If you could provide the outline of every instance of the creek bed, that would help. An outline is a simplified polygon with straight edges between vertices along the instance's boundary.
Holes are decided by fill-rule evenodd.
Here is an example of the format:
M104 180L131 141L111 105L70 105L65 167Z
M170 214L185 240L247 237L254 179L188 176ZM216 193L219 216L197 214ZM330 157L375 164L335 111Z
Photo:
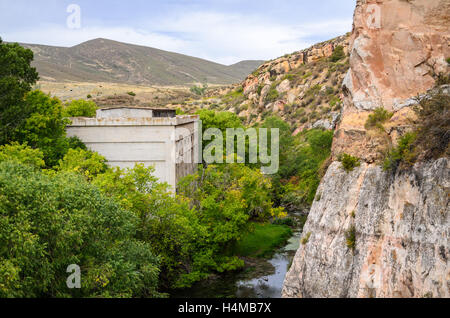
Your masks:
M270 259L255 259L251 258L245 259L246 267L243 271L238 272L226 273L222 275L215 275L209 279L198 283L190 288L183 290L176 290L171 293L171 297L178 298L281 298L281 293L284 280L296 252L299 247L301 235L301 230L295 230L292 236L283 247L279 248Z

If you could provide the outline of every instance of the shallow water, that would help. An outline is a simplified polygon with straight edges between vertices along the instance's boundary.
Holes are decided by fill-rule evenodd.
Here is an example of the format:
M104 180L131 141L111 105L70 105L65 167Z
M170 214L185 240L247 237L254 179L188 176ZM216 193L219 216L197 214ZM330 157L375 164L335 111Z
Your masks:
M259 260L256 266L258 269L254 272L247 272L230 273L219 276L215 279L199 283L188 289L171 293L171 296L177 298L280 298L284 280L295 253L299 246L300 242L301 232L297 230L289 240L286 245L278 250L270 260Z

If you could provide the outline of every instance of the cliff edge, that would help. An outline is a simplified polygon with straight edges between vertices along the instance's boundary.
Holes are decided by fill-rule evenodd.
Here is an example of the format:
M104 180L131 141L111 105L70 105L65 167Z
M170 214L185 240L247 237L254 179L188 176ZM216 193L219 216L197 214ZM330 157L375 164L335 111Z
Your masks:
M414 97L426 93L437 84L436 75L449 73L450 41L450 0L357 0L353 30L350 41L350 68L344 80L344 105L333 143L333 160L320 186L305 227L301 246L285 279L282 297L450 297L449 234L450 160L446 158L417 163L409 169L395 173L383 171L379 164L388 149L397 143L398 138L410 129L415 116L412 108L416 102ZM379 106L393 114L384 125L384 132L368 130L365 125L370 114ZM336 159L344 153L360 158L361 165L347 173Z

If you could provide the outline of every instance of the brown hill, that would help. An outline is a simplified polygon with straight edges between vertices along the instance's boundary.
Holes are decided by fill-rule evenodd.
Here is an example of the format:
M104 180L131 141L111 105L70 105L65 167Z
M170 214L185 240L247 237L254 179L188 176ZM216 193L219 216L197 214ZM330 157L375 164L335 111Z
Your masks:
M147 85L185 85L194 83L227 84L241 81L262 63L262 61L244 61L228 66L197 58L153 48L123 43L105 39L95 39L69 48L29 44L21 44L33 50L35 57L34 65L38 70L42 80L53 81L105 82Z

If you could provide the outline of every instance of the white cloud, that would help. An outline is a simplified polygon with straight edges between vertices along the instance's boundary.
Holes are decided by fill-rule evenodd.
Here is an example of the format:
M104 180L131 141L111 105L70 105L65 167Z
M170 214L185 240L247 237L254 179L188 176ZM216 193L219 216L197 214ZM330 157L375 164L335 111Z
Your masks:
M31 43L65 46L72 46L88 40L101 37L123 42L137 44L185 54L203 58L226 64L231 64L246 59L271 59L306 47L312 44L311 37L325 37L338 35L350 31L351 25L351 20L339 20L306 24L298 23L289 23L285 21L277 23L268 21L262 17L220 13L216 12L190 12L182 13L178 12L152 21L143 28L138 29L130 27L107 27L82 24L82 29L72 30L60 25L43 25L30 29L25 29L9 32L3 40Z

